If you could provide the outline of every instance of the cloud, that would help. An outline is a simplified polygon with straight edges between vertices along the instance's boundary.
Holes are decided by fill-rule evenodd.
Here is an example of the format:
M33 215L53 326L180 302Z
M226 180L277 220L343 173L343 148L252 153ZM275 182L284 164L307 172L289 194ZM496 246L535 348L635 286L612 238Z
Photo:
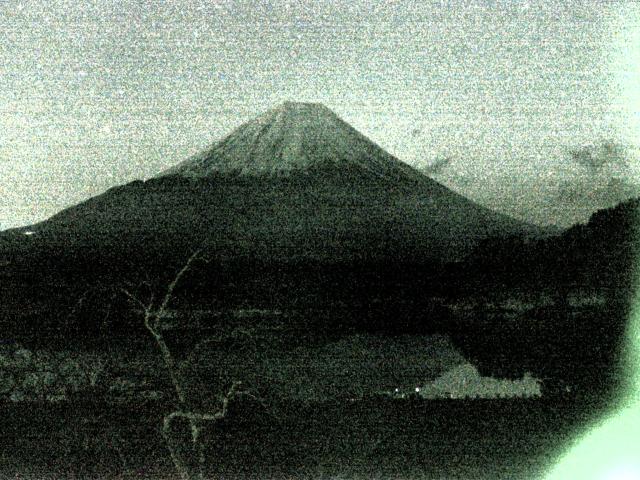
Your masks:
M561 202L570 204L587 206L593 209L606 208L633 197L640 196L640 186L631 180L630 169L630 152L626 146L611 141L607 141L600 144L581 147L570 151L568 159L571 164L578 167L574 174L559 184L557 192L557 199Z
M438 175L444 172L447 168L454 160L454 156L450 155L450 156L438 158L433 162L422 169L425 174L430 175Z
M623 145L611 141L607 141L595 146L585 146L578 149L574 149L569 152L570 158L574 163L584 167L592 173L597 173L606 168L623 169L628 166L628 155L627 148Z

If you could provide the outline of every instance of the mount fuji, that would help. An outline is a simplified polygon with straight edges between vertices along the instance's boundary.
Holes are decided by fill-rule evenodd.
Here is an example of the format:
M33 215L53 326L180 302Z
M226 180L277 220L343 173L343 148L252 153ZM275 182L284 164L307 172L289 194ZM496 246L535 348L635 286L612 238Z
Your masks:
M132 251L162 257L203 247L224 257L255 258L266 261L282 259L339 260L396 259L413 262L455 260L465 256L483 238L521 234L538 234L538 228L480 206L443 186L385 151L320 104L286 102L239 127L211 147L146 181L136 181L117 187L61 212L38 224L5 232L0 237L7 257L9 245L25 248L55 248L87 255L131 256Z

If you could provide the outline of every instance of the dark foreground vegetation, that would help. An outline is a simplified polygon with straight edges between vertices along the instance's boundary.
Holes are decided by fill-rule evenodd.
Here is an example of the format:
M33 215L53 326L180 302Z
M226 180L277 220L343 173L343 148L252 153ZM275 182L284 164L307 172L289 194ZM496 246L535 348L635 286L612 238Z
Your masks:
M162 309L158 304L190 252L171 252L176 257L161 263L151 252L133 262L90 256L69 258L49 252L25 256L1 271L3 346L17 346L3 362L3 435L0 473L8 478L153 478L178 478L161 427L168 412L217 412L230 384L243 380L252 393L238 400L215 422L196 422L203 459L192 459L187 421L174 422L179 456L213 478L538 478L568 446L575 433L611 404L618 381L631 294L635 285L632 218L638 205L630 203L596 216L589 225L572 229L559 238L533 242L516 240L482 245L467 262L444 265L416 261L401 263L260 262L257 258L224 259L205 251L206 262L194 263ZM544 382L540 400L404 401L382 398L366 388L348 389L368 382L366 374L394 361L392 356L366 370L354 363L348 372L323 370L327 364L316 363L306 385L328 384L328 390L307 388L295 369L279 376L268 369L284 359L316 358L338 352L347 358L367 345L404 345L405 339L436 335L450 339L460 355L477 366L482 375L519 379L527 371ZM181 387L169 378L167 365L173 362ZM126 356L143 361L135 374ZM147 318L153 319L153 328L144 328ZM333 398L316 394L333 390ZM184 400L175 394L184 387ZM54 404L47 394L59 395Z
M537 479L569 445L575 434L596 415L600 406L577 401L507 400L434 401L369 399L356 402L290 403L270 404L267 409L250 401L237 404L225 420L205 430L206 470L210 478L299 479L343 478L490 479ZM104 403L2 404L4 438L0 448L2 459L1 478L59 479L124 478L173 479L177 477L161 434L161 419L169 405L156 402L144 404L112 405ZM186 427L182 433L188 445Z

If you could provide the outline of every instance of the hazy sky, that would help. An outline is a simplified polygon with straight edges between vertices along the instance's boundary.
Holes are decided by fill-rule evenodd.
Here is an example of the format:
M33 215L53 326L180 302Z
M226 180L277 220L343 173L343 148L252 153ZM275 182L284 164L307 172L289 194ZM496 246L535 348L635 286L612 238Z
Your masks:
M640 137L640 1L507 0L374 1L334 0L309 1L155 0L0 0L0 228L32 223L119 183L154 175L223 136L233 128L283 100L320 101L387 150L415 166L440 163L437 178L480 201L533 220L566 223L585 215L580 206L613 189L632 190L640 181L638 146ZM563 201L576 211L568 212L557 206Z

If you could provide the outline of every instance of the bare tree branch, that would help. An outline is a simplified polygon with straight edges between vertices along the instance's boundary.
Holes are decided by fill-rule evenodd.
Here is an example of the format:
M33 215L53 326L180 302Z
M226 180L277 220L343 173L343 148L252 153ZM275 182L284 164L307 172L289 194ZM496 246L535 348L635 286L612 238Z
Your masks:
M192 441L194 446L198 451L198 465L199 469L198 476L200 479L204 479L204 465L205 461L204 446L200 440L201 426L201 422L216 422L226 417L230 402L234 400L236 396L243 393L238 390L242 382L236 381L232 385L222 400L222 407L218 412L212 413L205 412L175 411L165 416L163 424L163 434L169 447L171 456L177 469L184 480L189 480L189 476L188 471L178 453L171 433L173 420L180 418L189 421L192 433Z
M144 302L127 288L121 288L121 292L134 304L142 308L145 326L154 339L160 351L172 384L176 393L180 407L184 409L187 405L187 397L173 356L160 330L160 323L173 296L173 292L182 278L200 254L200 249L191 255L185 264L178 272L170 284L159 308L155 311L155 295L146 271L147 280L141 284L146 285L150 288L150 297L147 303ZM189 471L174 445L170 430L171 424L174 417L168 416L165 420L165 427L163 431L174 465L183 480L190 480ZM200 472L199 477L203 479L204 452L199 443L200 431L197 418L184 417L189 421L193 444L199 451Z
M120 290L130 301L131 302L142 308L143 312L146 315L150 310L150 305L147 305L142 302L139 298L132 294L129 290L125 288L121 288Z
M191 255L185 264L182 268L177 274L174 279L169 285L165 296L156 315L160 319L164 314L168 305L172 298L174 290L183 276L189 269L191 265L201 254L201 250L197 250Z
M144 317L144 325L153 337L160 350L171 381L177 395L180 405L186 406L186 395L178 374L175 361L162 335L158 329L158 324L162 309L154 312L153 307L155 296L152 291L148 304L146 304L135 295L125 288L121 288L121 292L126 295L131 302L137 305L142 309ZM165 306L169 301L171 296L169 292L172 292L179 279L187 270L189 263L189 261L181 270L172 283L173 286L167 294L164 302ZM193 254L190 260L194 258Z
M74 305L71 310L69 314L69 318L73 318L77 311L78 312L82 308L84 303L86 300L91 289L86 289L78 300Z
M195 261L201 258L201 249L192 254L170 283L159 307L155 309L155 297L150 281L144 282L151 289L150 298L146 303L133 293L130 288L121 288L121 292L134 304L141 308L144 316L144 325L153 337L160 351L172 384L178 398L179 409L169 414L164 417L162 432L168 446L173 463L182 480L191 480L195 478L204 480L205 462L205 452L204 445L201 439L202 426L203 422L216 422L226 417L231 402L241 395L257 398L248 392L240 390L241 382L235 381L223 397L220 410L216 412L195 412L189 410L186 393L178 367L162 333L161 322L173 297L176 287ZM188 422L191 432L192 446L197 456L198 468L196 477L191 475L189 467L181 456L172 436L172 424L177 419L182 419ZM250 330L239 328L232 334L237 338L249 338L253 340Z

